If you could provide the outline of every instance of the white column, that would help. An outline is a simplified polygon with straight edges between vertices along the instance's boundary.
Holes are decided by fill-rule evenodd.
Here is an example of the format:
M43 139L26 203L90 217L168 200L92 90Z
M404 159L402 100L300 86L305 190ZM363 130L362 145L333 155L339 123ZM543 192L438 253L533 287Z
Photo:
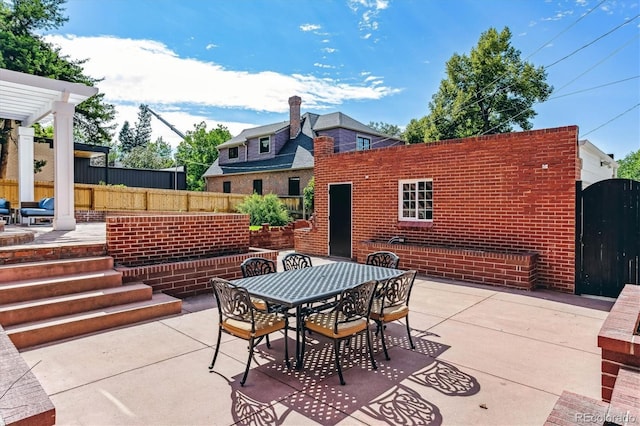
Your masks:
M55 210L54 215L53 226L55 230L74 230L76 226L74 210L74 171L73 150L74 146L73 137L73 117L75 109L74 105L64 102L57 101L53 103L54 125L54 193L55 201L54 206Z
M24 127L20 126L18 129L18 187L19 203L23 201L38 201L34 199L34 129L31 127ZM19 204L14 208L20 208Z

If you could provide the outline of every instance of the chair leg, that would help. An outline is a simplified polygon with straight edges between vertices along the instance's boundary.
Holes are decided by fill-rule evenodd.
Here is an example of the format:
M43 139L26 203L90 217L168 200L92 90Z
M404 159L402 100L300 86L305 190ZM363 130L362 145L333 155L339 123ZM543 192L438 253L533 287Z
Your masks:
M266 341L266 345L268 349L271 349L270 339L268 333L265 337Z
M240 383L242 387L243 385L244 387L249 370L253 355L254 348L255 346L254 342L254 338L251 338L249 342L249 355L243 377Z
M408 339L410 344L411 349L415 349L415 346L412 340L412 338L410 332L410 327L409 325L408 314L405 318L407 331L408 335Z
M386 361L390 360L386 344L385 335L384 329L386 328L384 326L381 321L381 323L377 325L380 330L381 341Z
M209 367L209 370L213 370L214 365L216 361L219 352L220 344L221 340L222 330L223 329L219 328L215 352L211 363Z
M342 371L339 358L339 354L340 350L339 351L340 341L338 340L334 340L334 347L335 359L336 367L338 372L340 383L341 385L345 385L345 382L343 378Z
M284 339L285 349L285 362L288 369L290 369L291 368L288 351L288 319L285 315Z
M366 332L366 335L370 358L372 365L373 369L377 371L377 366L376 362L374 358L373 348L371 335L371 331L367 328L365 332ZM384 341L384 333L383 335L383 343ZM386 353L386 347L385 349L385 355ZM384 342L383 344L383 349L384 347Z

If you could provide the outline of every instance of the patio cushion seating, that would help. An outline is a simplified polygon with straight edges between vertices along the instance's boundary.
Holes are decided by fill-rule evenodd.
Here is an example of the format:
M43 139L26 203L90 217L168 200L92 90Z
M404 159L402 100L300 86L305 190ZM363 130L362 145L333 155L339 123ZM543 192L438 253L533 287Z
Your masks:
M382 344L386 359L390 360L387 349L384 332L386 322L387 323L405 318L407 333L411 349L415 349L411 336L408 317L409 313L409 300L416 273L415 269L406 272L399 276L388 279L378 291L373 300L370 317L377 324L376 335L380 332Z
M268 259L260 257L251 257L246 259L241 263L240 267L244 278L272 273L276 273L277 270L274 262ZM251 297L251 300L255 308L262 311L271 312L277 312L281 310L281 307L269 305L265 300L255 297ZM268 347L270 347L269 337L267 335L266 342Z
M335 362L341 385L345 385L340 362L340 343L360 333L365 333L371 362L374 370L378 368L374 358L369 327L369 318L372 300L378 281L372 280L343 291L340 295L338 302L331 311L313 313L304 318L303 327L307 330L311 330L326 337L333 339ZM303 359L304 355L305 345L302 345Z
M288 355L287 333L288 327L288 316L275 313L269 313L257 310L251 300L249 294L245 288L239 287L228 281L220 278L214 278L210 281L213 289L217 304L219 316L219 327L215 353L209 368L212 373L220 348L222 332L249 341L249 354L243 376L240 383L242 387L245 384L253 355L254 349L264 337L276 331L284 330L285 353L284 357L287 367L291 367Z
M367 255L366 262L367 265L379 266L396 269L398 268L399 258L395 253L387 251L378 251Z
M31 203L23 203L23 206L20 210L20 216L28 218L28 224L31 225L31 218L48 218L54 216L54 197L45 197L38 202L37 207L32 207L28 205Z
M10 202L4 198L0 198L0 217L2 217L6 218L6 222L10 225L11 213Z

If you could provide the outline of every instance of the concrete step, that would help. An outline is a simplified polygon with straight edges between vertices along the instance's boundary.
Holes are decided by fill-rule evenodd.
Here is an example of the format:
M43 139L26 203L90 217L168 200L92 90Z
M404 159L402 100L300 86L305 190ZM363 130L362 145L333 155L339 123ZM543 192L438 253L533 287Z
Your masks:
M148 300L152 298L152 288L142 283L136 283L129 285L95 290L29 301L25 301L0 305L0 323L3 327L84 312L124 304Z
M104 308L76 314L23 324L5 327L6 333L18 350L55 341L79 336L90 333L172 315L178 315L181 311L182 300L160 293L155 293L151 300Z
M94 257L67 259L58 259L49 261L45 261L22 263L3 265L0 266L0 283L5 283L49 277L54 277L89 272L112 269L114 265L113 258L108 256L102 256L98 257Z
M35 278L3 283L0 284L0 300L3 305L18 302L41 299L100 289L120 286L122 283L122 278L121 273L112 269L98 271L90 271L62 276L57 276L49 278Z

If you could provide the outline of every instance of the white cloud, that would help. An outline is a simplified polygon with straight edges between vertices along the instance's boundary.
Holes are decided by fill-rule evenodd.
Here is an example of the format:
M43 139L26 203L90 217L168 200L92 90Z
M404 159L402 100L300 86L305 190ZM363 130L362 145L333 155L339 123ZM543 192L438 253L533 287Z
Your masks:
M47 41L61 47L62 53L74 59L89 59L82 65L87 75L104 79L96 84L106 101L115 105L119 114L118 123L128 120L133 124L136 120L138 104L147 104L182 131L190 130L195 122L215 123L207 117L195 116L186 112L187 108L205 110L209 108L234 108L244 110L284 113L288 111L288 99L293 93L302 97L306 108L319 110L333 108L347 100L373 100L382 98L401 91L379 83L366 85L351 85L329 78L321 78L310 75L293 74L289 75L267 70L255 72L228 69L219 64L181 57L162 43L151 40L126 39L107 36L87 37L52 35L46 37ZM235 134L251 125L245 124L234 130L237 123L223 123ZM168 128L161 130L168 135L174 135ZM133 113L129 113L128 107L132 108Z
M328 48L322 48L321 51L327 53L334 53L338 50L334 48L330 48L326 47Z
M316 67L328 69L335 69L336 67L332 65L325 64L319 63L315 62L317 63L312 64Z
M587 6L588 3L587 0L576 0L576 4L583 7Z
M304 25L300 25L300 30L304 32L315 31L321 29L321 26L316 24L302 24Z
M205 48L206 50L210 50L219 47L215 44L211 43L209 44L207 44Z

